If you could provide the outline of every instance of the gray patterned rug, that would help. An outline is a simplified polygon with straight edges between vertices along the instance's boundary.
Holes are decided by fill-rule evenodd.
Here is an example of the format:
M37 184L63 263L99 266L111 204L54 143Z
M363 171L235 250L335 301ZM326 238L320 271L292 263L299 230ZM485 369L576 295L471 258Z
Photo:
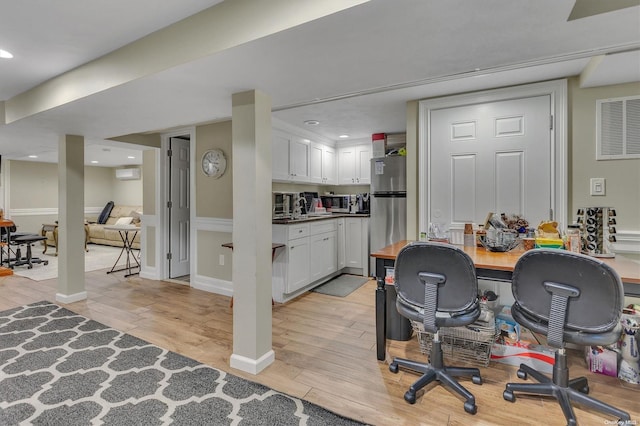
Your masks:
M361 425L308 402L278 392L264 386L207 366L96 322L49 302L40 302L0 312L0 425L30 424L41 425L158 425L167 424L192 425Z

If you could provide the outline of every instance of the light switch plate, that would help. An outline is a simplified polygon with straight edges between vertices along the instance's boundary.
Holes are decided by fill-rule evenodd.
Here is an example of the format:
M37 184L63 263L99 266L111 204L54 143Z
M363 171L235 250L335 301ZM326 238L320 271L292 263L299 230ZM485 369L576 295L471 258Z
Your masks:
M590 181L590 195L595 196L604 196L605 194L605 178L591 178Z

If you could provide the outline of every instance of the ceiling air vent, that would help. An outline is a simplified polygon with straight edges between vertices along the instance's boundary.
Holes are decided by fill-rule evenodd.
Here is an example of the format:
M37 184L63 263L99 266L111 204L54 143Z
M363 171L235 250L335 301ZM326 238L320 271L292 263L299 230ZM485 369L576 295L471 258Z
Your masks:
M596 160L625 159L640 158L640 96L620 98L601 100L596 100L597 128L596 143L597 147Z
M117 179L122 180L139 180L141 176L141 172L140 168L120 168L115 170L115 175Z

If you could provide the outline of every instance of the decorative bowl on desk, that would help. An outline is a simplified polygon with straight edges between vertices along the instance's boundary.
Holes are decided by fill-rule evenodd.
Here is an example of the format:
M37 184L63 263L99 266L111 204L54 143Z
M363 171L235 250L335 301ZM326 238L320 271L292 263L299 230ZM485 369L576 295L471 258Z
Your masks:
M519 239L516 238L515 240L507 241L500 242L492 239L483 238L479 240L483 246L489 251L494 252L507 252L517 247L520 243Z

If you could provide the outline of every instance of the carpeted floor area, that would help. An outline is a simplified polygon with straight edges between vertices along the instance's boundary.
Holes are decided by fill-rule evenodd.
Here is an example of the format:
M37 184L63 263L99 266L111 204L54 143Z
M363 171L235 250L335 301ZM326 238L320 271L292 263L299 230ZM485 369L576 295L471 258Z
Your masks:
M207 366L96 322L49 302L40 302L0 312L0 425L24 424L71 425L101 424L118 425L140 424L225 425L357 425L361 423L342 417L313 404L278 392L264 386Z
M312 291L323 294L340 297L345 297L363 285L370 279L366 277L344 274L339 276L332 279L326 283L314 288Z
M44 260L48 261L48 265L40 264L34 264L32 269L28 269L26 265L18 266L14 268L14 274L29 278L36 281L41 281L58 277L58 258L55 254L55 248L49 248L44 255L39 248L34 249L34 255ZM88 244L89 251L85 253L85 271L91 271L113 267L121 251L121 247L114 247L105 245L93 244ZM125 255L123 254L116 269L122 268L125 264Z

